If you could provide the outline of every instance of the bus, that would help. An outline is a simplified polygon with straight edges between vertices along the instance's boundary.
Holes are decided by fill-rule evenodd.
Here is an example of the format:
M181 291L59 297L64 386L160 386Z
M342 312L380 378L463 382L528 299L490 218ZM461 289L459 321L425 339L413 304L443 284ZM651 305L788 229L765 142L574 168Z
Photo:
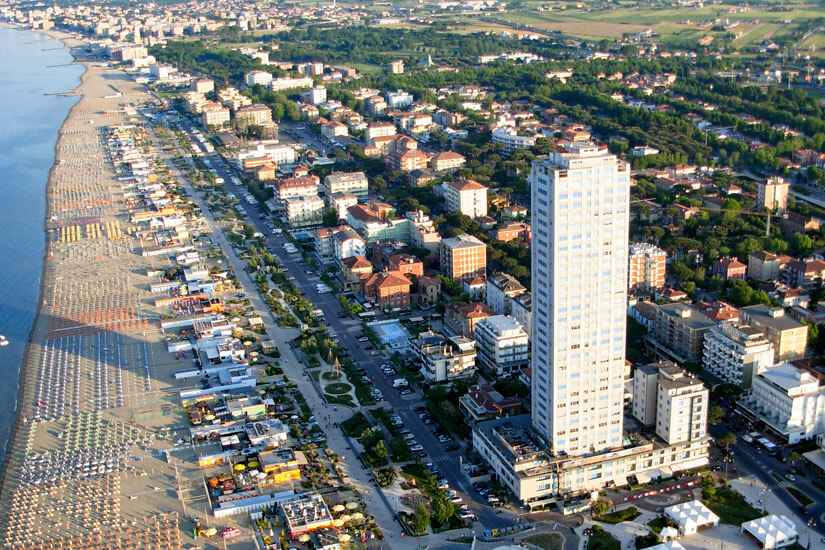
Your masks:
M375 319L377 314L373 311L367 311L358 314L358 317L363 320Z

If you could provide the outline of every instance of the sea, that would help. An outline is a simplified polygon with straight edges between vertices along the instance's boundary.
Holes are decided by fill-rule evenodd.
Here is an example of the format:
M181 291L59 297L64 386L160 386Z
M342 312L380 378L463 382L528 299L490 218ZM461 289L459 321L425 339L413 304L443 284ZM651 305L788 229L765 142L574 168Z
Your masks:
M29 335L37 312L45 246L44 222L46 206L45 192L59 130L69 111L79 98L45 94L73 90L79 85L84 69L79 65L69 65L73 59L68 49L59 41L40 33L0 27L0 156L0 332L10 343L0 349L0 457L4 457L17 408L18 384Z

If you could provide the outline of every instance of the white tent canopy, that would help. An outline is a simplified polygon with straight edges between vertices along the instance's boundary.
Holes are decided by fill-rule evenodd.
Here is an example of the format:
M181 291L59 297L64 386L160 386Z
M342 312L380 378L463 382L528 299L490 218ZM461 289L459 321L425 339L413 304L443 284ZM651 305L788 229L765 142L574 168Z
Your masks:
M792 521L783 515L770 515L742 523L741 528L743 532L746 532L758 541L764 549L768 550L782 547L790 545L796 542L798 534L795 526Z
M669 542L662 543L649 548L647 550L686 550L679 542L673 541L667 541Z
M672 518L677 524L681 533L685 535L690 535L695 533L702 528L716 526L719 522L719 517L698 500L694 500L669 507L664 510L666 516Z
M680 535L677 529L669 526L665 526L661 531L660 536L664 541L676 539Z

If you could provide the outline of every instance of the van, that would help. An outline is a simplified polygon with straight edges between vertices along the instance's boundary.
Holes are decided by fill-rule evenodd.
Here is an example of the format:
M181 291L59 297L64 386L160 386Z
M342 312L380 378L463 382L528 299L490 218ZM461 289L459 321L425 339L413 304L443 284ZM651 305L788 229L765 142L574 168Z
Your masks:
M409 385L408 381L404 378L397 378L393 380L393 387L396 388L402 387L406 387Z

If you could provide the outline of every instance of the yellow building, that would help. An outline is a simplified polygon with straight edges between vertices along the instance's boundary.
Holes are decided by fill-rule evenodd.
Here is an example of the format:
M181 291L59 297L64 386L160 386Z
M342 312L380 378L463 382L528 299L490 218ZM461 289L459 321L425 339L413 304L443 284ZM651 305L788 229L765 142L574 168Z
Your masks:
M295 452L290 449L284 449L282 450L263 451L258 453L259 464L261 471L272 476L274 483L283 483L292 480L300 480L301 477L299 465L300 461Z

